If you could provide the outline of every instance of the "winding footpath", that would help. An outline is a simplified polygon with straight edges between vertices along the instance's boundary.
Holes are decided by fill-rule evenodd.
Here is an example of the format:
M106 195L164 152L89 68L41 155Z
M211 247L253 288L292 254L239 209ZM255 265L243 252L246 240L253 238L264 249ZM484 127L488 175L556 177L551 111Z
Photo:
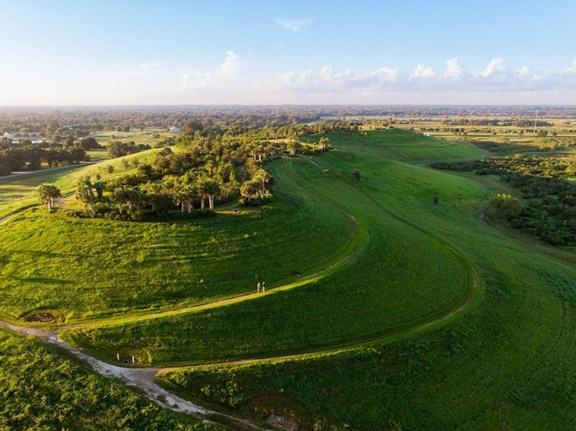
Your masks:
M0 326L23 335L37 337L50 344L60 347L89 365L96 372L106 377L118 379L127 385L140 389L147 397L160 406L179 412L192 415L206 421L225 424L232 424L238 429L248 429L265 430L260 425L244 419L210 410L176 396L155 383L155 376L167 368L131 368L112 365L90 356L60 339L57 330L49 330L36 327L26 327L0 322ZM144 315L136 313L132 316L110 317L65 326L58 329L76 329L155 319L220 307L304 286L343 268L352 262L365 250L369 240L368 230L361 218L356 216L328 197L319 194L315 191L319 198L347 216L355 226L355 231L348 245L330 262L325 262L324 267L314 273L297 280L277 286L263 294L247 294L210 303L173 310L161 311ZM229 362L253 362L276 358L302 358L312 354L332 352L364 345L368 343L396 340L404 337L445 323L464 311L475 301L481 289L481 281L474 266L462 252L435 235L390 211L366 192L362 191L381 211L422 232L440 245L449 249L461 263L467 275L467 294L462 302L447 310L441 316L435 316L408 329L396 330L388 330L325 347L260 358ZM0 223L7 222L20 213L16 213L0 219ZM295 178L301 187L310 188L303 180ZM320 164L310 160L317 169L324 169ZM346 180L337 177L341 182Z
M111 365L88 355L61 340L55 331L49 331L45 329L26 327L9 324L5 322L0 322L0 326L25 336L35 336L50 344L55 345L65 350L89 365L97 373L108 378L118 379L128 386L137 388L142 391L145 396L160 406L171 410L201 418L206 422L232 424L241 429L268 430L250 421L204 408L171 393L155 383L155 376L160 370L156 368L127 368Z

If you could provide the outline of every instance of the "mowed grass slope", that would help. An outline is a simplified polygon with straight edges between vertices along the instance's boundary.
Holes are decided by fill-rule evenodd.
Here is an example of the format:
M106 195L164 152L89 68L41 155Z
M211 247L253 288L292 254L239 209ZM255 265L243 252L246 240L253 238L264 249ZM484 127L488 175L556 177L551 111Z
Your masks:
M405 430L572 429L576 420L575 372L573 366L576 356L576 271L573 261L554 258L554 248L542 255L527 244L494 231L480 220L479 213L494 192L486 185L473 180L391 160L389 152L376 142L364 145L358 152L355 143L342 139L336 150L319 160L327 166L340 167L342 175L349 175L351 167L359 167L362 173L359 188L374 199L384 202L388 210L427 229L460 249L471 259L484 281L485 289L481 299L470 310L440 329L389 344L351 350L341 354L325 356L320 355L300 360L271 360L260 363L175 370L162 376L163 383L190 397L221 404L215 396L224 387L235 386L236 408L248 412L266 406L267 400L277 396L285 400L285 404L304 406L311 418L324 418L338 428L361 430L401 429ZM430 206L433 191L439 192L440 205Z
M480 287L474 270L459 250L406 219L400 219L390 212L385 199L380 200L352 180L343 179L337 170L336 161L345 162L340 153L335 153L328 169L304 159L278 161L269 166L274 176L296 178L304 184L304 188L292 190L296 196L306 189L313 190L319 202L323 203L321 214L345 211L360 219L366 225L367 235L365 250L346 266L308 284L248 301L175 316L107 327L73 331L65 335L70 340L85 347L104 358L112 359L117 351L137 352L141 361L159 365L272 356L331 348L393 336L400 332L450 317L474 297ZM432 207L431 198L421 205ZM316 162L325 163L323 157ZM350 179L352 170L347 168Z
M257 282L264 280L271 286L294 278L295 272L305 275L329 264L355 233L357 224L341 211L325 211L312 191L300 188L292 177L278 174L277 200L267 207L243 210L239 217L225 211L214 218L175 222L143 223L111 221L99 219L77 219L47 214L42 210L28 211L0 226L0 283L2 312L13 320L39 310L51 311L62 321L147 309L176 308L204 303L231 296L255 292Z

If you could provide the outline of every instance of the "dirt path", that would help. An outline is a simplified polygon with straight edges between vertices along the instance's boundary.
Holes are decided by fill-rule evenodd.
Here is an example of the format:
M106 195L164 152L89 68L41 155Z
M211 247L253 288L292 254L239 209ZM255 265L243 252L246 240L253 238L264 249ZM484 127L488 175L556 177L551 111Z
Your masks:
M65 350L89 365L96 372L104 377L118 379L128 386L140 389L145 396L161 407L200 418L210 422L230 424L241 429L266 430L270 428L263 428L247 420L209 410L175 395L156 384L154 379L159 370L155 368L127 368L111 365L90 356L71 346L60 339L55 330L47 330L39 328L25 327L0 322L0 326L26 336L35 336L50 344L55 345Z
M0 224L4 223L15 217L21 213L23 211L18 211L1 218L0 219Z

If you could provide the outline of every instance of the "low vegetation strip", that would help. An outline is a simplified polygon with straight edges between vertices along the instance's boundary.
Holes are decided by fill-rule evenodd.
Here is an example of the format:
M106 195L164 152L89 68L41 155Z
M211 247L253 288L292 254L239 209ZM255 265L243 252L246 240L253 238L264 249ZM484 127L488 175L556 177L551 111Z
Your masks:
M140 431L163 429L169 429L185 431L215 430L223 428L202 424L197 420L172 413L147 400L135 391L122 385L91 373L73 361L31 340L20 337L0 328L0 392L4 401L0 407L0 428L8 430L57 429L107 430L116 429Z

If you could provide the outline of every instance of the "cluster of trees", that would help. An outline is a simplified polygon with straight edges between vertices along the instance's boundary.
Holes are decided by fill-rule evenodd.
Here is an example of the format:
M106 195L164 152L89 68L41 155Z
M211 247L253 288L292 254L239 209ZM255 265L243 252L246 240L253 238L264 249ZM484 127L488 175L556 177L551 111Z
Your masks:
M85 150L79 146L67 147L57 145L46 148L40 145L25 145L4 143L0 145L0 175L8 175L14 171L23 170L34 170L38 169L44 165L50 167L80 163L89 160Z
M569 179L576 177L576 160L572 158L530 157L517 155L513 157L485 159L467 162L439 163L432 166L440 169L473 172L479 175L495 175L516 190L522 199L522 206L517 199L507 195L499 195L492 203L498 214L508 220L513 227L523 230L553 245L576 246L576 183Z
M149 145L143 144L137 144L132 141L128 143L123 142L119 141L113 141L108 144L106 148L110 158L116 158L121 157L150 149L152 148Z
M177 209L183 217L213 215L216 201L227 201L238 198L243 206L258 206L272 199L271 191L275 183L274 179L264 168L265 161L287 154L320 152L329 150L329 141L323 138L320 144L298 144L287 142L258 141L247 139L230 142L196 136L192 138L185 137L179 140L179 145L175 151L168 147L161 149L151 164L138 164L137 172L106 181L84 177L78 183L76 196L84 205L84 216L139 220L162 218Z

